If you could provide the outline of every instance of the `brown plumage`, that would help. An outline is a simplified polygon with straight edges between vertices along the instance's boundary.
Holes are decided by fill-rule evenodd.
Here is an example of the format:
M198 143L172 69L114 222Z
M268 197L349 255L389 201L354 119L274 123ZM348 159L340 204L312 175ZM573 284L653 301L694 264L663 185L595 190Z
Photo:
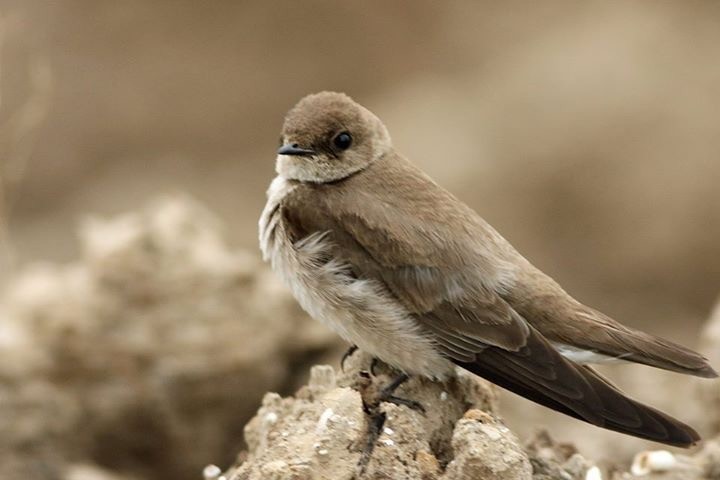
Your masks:
M624 326L573 299L557 283L534 267L482 218L393 150L388 132L378 118L343 94L327 92L306 97L288 114L283 129L283 142L277 165L279 175L273 183L260 224L261 245L265 255L285 279L304 308L348 340L391 365L410 373L439 378L450 374L453 363L533 401L598 426L673 445L689 446L700 438L693 429L660 412L632 400L590 368L575 362L618 358L696 376L718 376L702 356L679 345Z

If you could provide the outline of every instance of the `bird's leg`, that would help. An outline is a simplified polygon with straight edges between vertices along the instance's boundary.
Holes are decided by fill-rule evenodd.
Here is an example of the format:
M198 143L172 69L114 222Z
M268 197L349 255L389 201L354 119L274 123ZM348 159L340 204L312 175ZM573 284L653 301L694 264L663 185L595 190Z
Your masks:
M359 477L363 474L372 456L376 443L382 432L386 419L386 413L379 408L383 402L387 402L404 406L425 413L425 409L419 402L395 396L395 391L410 378L407 374L401 373L385 386L378 388L374 381L374 375L367 371L360 371L355 385L361 396L362 404L367 420L367 426L366 435L362 446L360 459L357 466Z
M373 411L377 410L382 402L392 403L396 405L401 405L420 412L425 413L425 409L419 402L412 400L396 396L395 391L410 378L406 373L400 373L389 383L384 386L380 387L376 384L373 370L378 360L374 358L370 372L364 370L359 372L359 377L355 384L361 396L364 411L370 415Z
M364 444L361 452L361 456L357 464L357 476L362 476L365 472L373 453L375 446L375 444L380 436L386 420L386 413L379 410L368 415L367 430Z
M340 362L341 370L344 371L344 364L348 357L349 358L355 351L359 350L358 349L357 345L351 345L347 350L342 356Z
M366 417L366 422L367 426L364 438L359 439L352 448L361 452L361 455L356 467L356 474L354 480L362 476L365 472L367 466L371 458L377 441L382 431L386 418L386 414L379 408L381 403L377 400L378 396L373 380L373 376L367 371L363 370L359 372L354 386L360 394L362 403L362 407Z

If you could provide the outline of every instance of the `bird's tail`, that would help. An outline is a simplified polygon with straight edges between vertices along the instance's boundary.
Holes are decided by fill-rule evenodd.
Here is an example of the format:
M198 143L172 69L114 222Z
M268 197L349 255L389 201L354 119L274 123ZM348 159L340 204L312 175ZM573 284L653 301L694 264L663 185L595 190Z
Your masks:
M620 358L624 360L643 364L671 371L706 378L715 378L719 375L710 365L705 357L694 351L671 341L622 325L600 312L584 305L579 305L573 318L576 322L580 320L580 324L584 330L584 335L577 336L578 341L574 346Z
M689 447L701 439L694 429L662 412L631 399L592 369L576 364L560 355L543 336L532 328L526 346L516 352L490 347L478 354L475 362L455 362L461 367L521 396L554 410L603 428L674 446Z

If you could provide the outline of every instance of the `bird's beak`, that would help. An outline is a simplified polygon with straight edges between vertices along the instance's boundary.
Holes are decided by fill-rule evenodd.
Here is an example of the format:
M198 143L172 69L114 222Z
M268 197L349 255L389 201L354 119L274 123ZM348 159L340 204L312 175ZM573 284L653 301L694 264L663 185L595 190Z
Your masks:
M280 147L277 152L279 155L302 156L308 156L316 154L313 150L308 149L300 148L298 144L294 143L295 144L286 144Z

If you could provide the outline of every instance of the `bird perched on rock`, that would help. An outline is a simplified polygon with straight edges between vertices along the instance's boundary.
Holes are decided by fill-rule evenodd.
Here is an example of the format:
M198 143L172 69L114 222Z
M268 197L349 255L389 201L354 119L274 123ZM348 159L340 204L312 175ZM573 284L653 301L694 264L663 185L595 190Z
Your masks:
M587 364L622 360L701 377L718 376L703 356L670 341L625 326L574 299L553 280L531 264L473 210L437 184L395 150L386 126L372 113L342 93L324 92L305 97L286 115L276 165L277 174L268 191L268 201L260 220L260 244L265 258L282 277L304 309L348 341L401 372L383 391L383 399L398 401L392 391L412 374L438 379L451 375L457 365L532 401L600 427L675 446L688 447L700 439L690 426L626 396Z

